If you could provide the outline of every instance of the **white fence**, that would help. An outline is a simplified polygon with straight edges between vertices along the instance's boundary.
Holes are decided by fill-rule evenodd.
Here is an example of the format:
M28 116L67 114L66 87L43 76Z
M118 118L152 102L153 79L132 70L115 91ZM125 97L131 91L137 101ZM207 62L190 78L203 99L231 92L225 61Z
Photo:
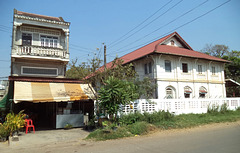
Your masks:
M239 107L240 107L240 99L239 97L237 98L231 98L211 99L163 99L165 100L159 99L151 99L149 103L146 99L140 99L135 101L129 105L123 106L122 107L122 111L125 115L126 114L137 111L143 113L143 112L147 112L151 113L155 111L162 111L160 110L168 111L177 115L179 114L183 114L194 113L194 114L201 113L206 113L208 108L209 107L216 106L220 106L226 103L229 110L234 110Z

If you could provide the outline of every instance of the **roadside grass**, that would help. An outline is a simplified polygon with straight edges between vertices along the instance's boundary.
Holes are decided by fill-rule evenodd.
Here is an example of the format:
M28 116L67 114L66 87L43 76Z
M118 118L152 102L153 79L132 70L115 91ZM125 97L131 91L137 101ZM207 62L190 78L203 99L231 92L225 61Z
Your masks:
M108 127L98 129L92 132L88 135L86 139L90 139L98 141L102 141L112 139L116 139L125 137L129 137L137 135L142 135L147 134L152 131L159 129L164 130L170 129L185 128L189 128L212 123L228 122L232 122L240 120L240 108L235 111L231 111L226 109L221 109L218 111L214 110L215 108L208 110L208 113L202 114L184 114L175 116L167 112L162 111L158 112L155 112L151 114L147 113L142 114L138 113L125 115L118 121L122 124L118 128L114 130Z
M117 130L109 129L100 128L92 132L88 135L86 139L89 139L99 141L114 139L116 139L120 138L133 136L127 129L126 127L121 127L117 128Z
M171 121L159 122L155 123L156 126L162 129L181 128L188 128L195 127L201 125L213 123L228 122L233 122L239 120L240 120L240 110L236 110L238 111L230 111L223 113L217 112L212 114L208 113L204 114L184 114L176 116Z

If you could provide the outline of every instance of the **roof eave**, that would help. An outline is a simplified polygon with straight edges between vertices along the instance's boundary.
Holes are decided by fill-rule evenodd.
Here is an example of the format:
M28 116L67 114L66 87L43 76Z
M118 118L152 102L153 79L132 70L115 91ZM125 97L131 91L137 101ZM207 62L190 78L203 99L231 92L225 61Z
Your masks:
M212 61L214 61L226 63L231 63L231 61L223 60L217 60L205 58L198 57L194 57L186 55L182 55L176 54L167 53L163 52L155 51L155 53L169 55L177 56L186 57L198 59L202 59Z

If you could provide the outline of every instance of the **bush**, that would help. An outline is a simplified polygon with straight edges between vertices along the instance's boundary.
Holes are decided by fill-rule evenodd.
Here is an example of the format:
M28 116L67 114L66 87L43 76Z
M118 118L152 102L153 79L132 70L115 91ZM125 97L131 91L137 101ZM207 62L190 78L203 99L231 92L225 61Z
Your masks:
M212 114L216 114L220 112L221 113L225 113L229 111L228 108L227 104L225 102L224 104L220 106L218 105L214 105L213 103L212 107L208 107L207 113Z
M162 111L157 111L159 112L155 112L151 113L152 114L146 112L142 114L138 112L133 114L123 115L120 119L120 123L127 125L129 125L137 122L142 121L153 124L154 123L165 121L168 121L173 119L174 115L167 111L168 112Z
M92 132L88 135L86 139L93 139L99 141L103 140L116 139L126 137L132 136L132 134L128 131L126 127L118 127L117 130L107 129L108 130L104 129L98 129Z
M6 120L3 125L8 130L10 135L14 134L12 133L16 131L17 131L23 127L24 127L25 123L24 116L25 118L25 114L21 113L24 111L20 111L18 114L14 114L13 112L7 114L6 119Z
M5 137L9 136L9 132L7 128L1 123L0 124L0 138L7 138Z
M208 106L207 113L212 114L218 113L219 111L219 106L214 104L211 106L212 107Z
M120 124L129 125L135 123L139 121L143 121L144 119L144 118L143 114L142 114L138 112L134 113L131 113L127 115L122 115L120 119L119 120Z
M220 111L221 113L225 113L229 111L228 108L227 104L225 102L222 106L221 104Z
M127 127L130 132L135 135L138 135L147 134L147 133L156 129L156 127L146 122L136 122L136 123L129 125L127 126L129 127Z

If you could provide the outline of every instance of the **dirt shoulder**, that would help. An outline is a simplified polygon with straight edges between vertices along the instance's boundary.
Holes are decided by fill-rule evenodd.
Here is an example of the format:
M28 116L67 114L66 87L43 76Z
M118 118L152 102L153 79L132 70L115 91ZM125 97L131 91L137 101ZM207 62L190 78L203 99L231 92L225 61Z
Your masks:
M203 133L213 133L214 131L218 131L234 127L240 128L240 120L235 122L217 123L209 124L191 128L180 129L162 130L155 131L147 135L139 136L132 137L114 140L101 141L97 142L95 141L83 140L88 135L83 130L84 135L78 137L75 135L79 132L76 129L71 135L75 137L69 137L67 133L72 131L56 131L62 133L63 132L66 134L61 134L62 138L57 134L53 134L54 131L50 131L49 135L48 137L52 139L48 143L47 139L45 142L37 140L37 137L31 140L40 143L34 143L27 145L22 145L20 144L13 147L0 147L0 152L12 152L10 153L17 152L36 152L34 153L41 152L65 152L63 151L79 152L81 149L81 152L99 152L99 150L104 150L107 148L109 149L114 147L117 149L120 145L123 147L128 147L132 145L138 145L142 143L153 141L153 142L161 140L166 140L173 138L172 141L177 137L183 137L186 135L192 135L197 133L200 135ZM27 142L30 143L30 141ZM23 143L25 142L20 142Z

